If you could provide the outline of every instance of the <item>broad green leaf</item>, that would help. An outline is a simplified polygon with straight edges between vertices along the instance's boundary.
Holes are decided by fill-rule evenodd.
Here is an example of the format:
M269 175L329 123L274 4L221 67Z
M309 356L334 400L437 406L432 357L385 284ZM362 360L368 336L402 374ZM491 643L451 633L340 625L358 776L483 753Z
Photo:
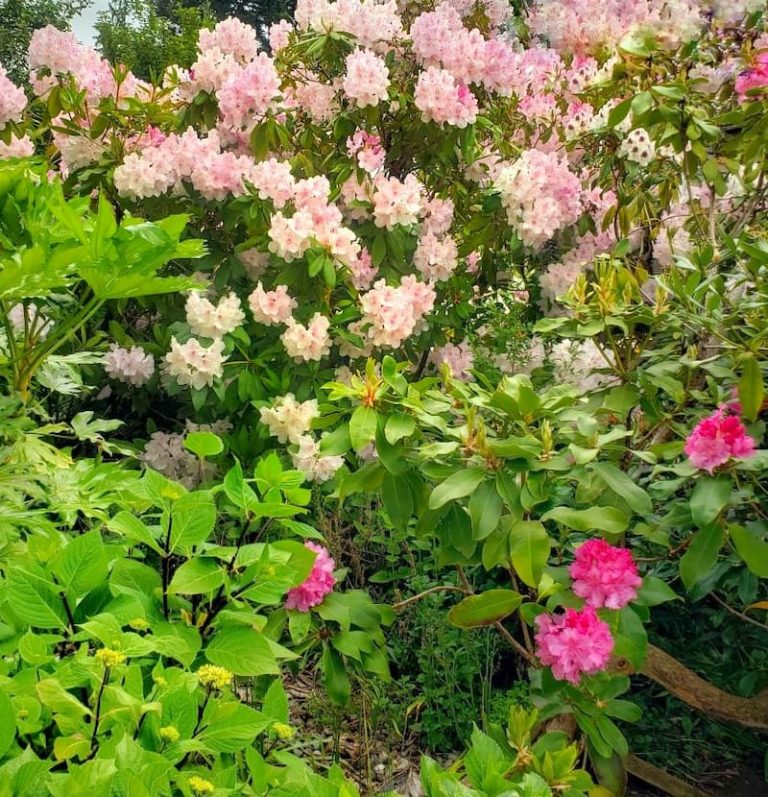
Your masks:
M756 420L762 406L765 394L762 373L759 362L754 355L750 354L743 359L742 373L738 387L738 394L743 414L750 421Z
M371 407L365 406L359 406L353 412L349 424L349 433L351 442L354 449L358 452L365 448L367 445L373 441L376 435L377 423L377 418L375 410Z
M251 676L278 674L280 670L273 652L265 636L254 629L246 627L226 627L218 630L205 650L205 656L212 663L228 669L236 675Z
M590 468L611 490L625 501L634 512L641 515L648 515L652 513L653 507L649 495L632 480L629 476L614 465L607 463L591 463Z
M6 753L11 746L16 736L16 712L8 696L4 691L0 691L0 759Z
M216 559L201 557L197 557L183 563L175 572L168 590L169 594L180 594L193 595L210 593L225 583L225 573Z
M502 514L503 502L498 492L494 480L482 482L471 496L468 505L472 526L474 540L481 541L487 538L497 527Z
M450 501L465 497L473 492L486 476L486 472L483 468L471 467L455 472L433 490L429 500L429 510L435 510L440 508Z
M690 506L692 518L695 524L701 528L713 522L727 505L732 492L732 483L730 477L724 474L713 477L703 476L697 481L690 499Z
M637 598L633 602L639 605L646 606L655 606L673 600L681 600L680 596L676 594L672 588L663 580L654 576L646 576L638 592Z
M751 572L760 578L768 578L768 543L742 526L731 523L729 527L729 533L738 554L745 563Z
M711 571L717 561L718 555L723 543L723 531L720 525L712 524L701 529L694 537L680 561L679 568L681 578L685 586L689 591Z
M510 528L509 535L509 545L510 557L515 570L525 584L531 587L537 586L547 562L551 546L551 542L542 523L538 521L527 521L521 520L513 523Z
M205 712L203 729L194 738L203 744L208 751L215 753L234 753L252 745L257 736L266 730L271 725L271 720L260 712L239 702L218 700L211 702Z
M8 574L6 582L6 597L15 614L24 622L34 627L45 629L64 629L68 624L63 599L53 583L49 581L40 569L31 566L27 569L13 569Z
M393 445L403 438L407 437L413 433L415 429L415 422L412 417L404 413L395 413L387 418L385 426L385 436L388 442Z
M60 585L70 600L77 600L103 583L108 577L108 565L106 553L100 532L95 530L69 539L70 541L51 562L51 569L56 576Z
M141 543L146 545L157 553L161 553L162 549L153 533L140 519L130 512L124 510L119 512L107 522L107 528L116 533L122 535L133 542Z
M629 520L624 512L614 507L605 507L596 506L586 509L573 509L569 507L556 507L542 516L542 521L553 520L574 530L583 532L591 530L599 530L611 534L620 534L627 530Z
M382 484L382 497L384 508L395 528L405 531L414 511L413 495L408 479L387 473Z
M321 664L324 675L324 684L327 692L333 703L340 706L347 705L351 694L351 685L341 655L327 643L324 647Z
M193 492L185 495L174 502L171 509L170 518L171 523L169 553L177 552L188 553L192 547L200 545L207 540L214 528L216 520L216 510L215 505L209 493L205 492Z
M189 432L184 439L184 447L201 458L216 456L222 452L224 447L222 440L219 436L210 432Z
M513 613L521 605L522 597L516 591L509 589L492 589L477 595L468 596L450 610L448 616L451 623L462 628L472 628L492 625Z

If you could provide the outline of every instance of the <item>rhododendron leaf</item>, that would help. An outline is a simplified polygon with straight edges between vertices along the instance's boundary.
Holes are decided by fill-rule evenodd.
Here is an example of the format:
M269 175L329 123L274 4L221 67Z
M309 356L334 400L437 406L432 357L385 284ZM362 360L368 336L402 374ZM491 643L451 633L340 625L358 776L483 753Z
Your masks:
M349 424L349 433L351 442L354 449L358 452L365 448L376 437L377 423L377 416L375 411L372 407L364 406L359 406L353 412Z
M395 528L406 531L414 510L414 502L409 481L405 478L397 477L389 473L385 476L382 486L382 497L385 510Z
M455 472L433 490L429 500L429 510L439 509L447 503L471 494L486 476L486 472L483 468L471 467Z
M763 404L765 394L762 373L760 366L754 355L749 355L743 359L741 378L738 387L738 394L743 414L750 421L756 420Z
M681 597L675 593L673 589L663 580L654 576L646 576L643 580L641 587L639 588L637 598L632 602L642 606L655 606L673 600L681 600Z
M387 418L385 425L385 436L388 442L393 445L403 438L409 436L414 432L416 424L413 418L405 413L395 413Z
M607 463L592 463L589 468L599 476L602 481L618 496L624 500L632 510L638 514L645 515L651 514L653 510L652 502L646 491L637 485L629 476L614 465Z
M550 553L551 542L542 523L538 521L528 521L520 520L512 523L509 529L509 550L512 563L521 580L530 587L537 587Z
M768 542L750 530L740 525L732 524L728 526L730 536L736 548L737 553L746 564L750 571L761 578L768 578Z
M343 706L348 703L351 693L351 685L342 658L339 653L326 644L324 648L321 663L324 674L324 685L329 696L336 705Z
M684 585L689 591L700 581L704 579L717 562L718 555L723 543L723 530L719 524L712 524L701 529L693 538L681 560L679 566L680 575Z
M691 495L690 502L691 515L694 522L698 527L702 528L712 523L721 513L728 504L732 490L731 478L723 473L715 477L704 476L698 480Z
M480 541L488 537L497 527L502 513L503 502L497 491L495 483L491 481L486 481L479 485L470 498L468 506L472 525L473 536L475 540Z
M615 127L621 123L626 118L630 111L632 104L633 98L629 98L619 103L609 112L607 120L607 127Z
M212 663L225 668L236 675L251 676L278 674L279 668L274 654L265 636L251 627L227 627L218 629L205 650L205 656Z
M542 521L553 520L577 531L587 531L595 529L613 535L621 534L627 529L629 520L625 513L614 507L602 507L596 506L585 509L575 509L568 507L556 507L542 516Z
M462 628L473 628L491 625L512 614L520 605L522 601L521 595L512 589L493 589L479 594L466 597L449 611L448 618L452 624Z

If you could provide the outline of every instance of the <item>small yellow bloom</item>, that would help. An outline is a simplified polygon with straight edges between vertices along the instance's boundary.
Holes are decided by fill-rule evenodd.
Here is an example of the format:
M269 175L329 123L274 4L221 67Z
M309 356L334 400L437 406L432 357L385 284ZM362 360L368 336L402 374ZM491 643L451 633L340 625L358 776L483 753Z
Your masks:
M143 618L137 617L128 622L128 626L137 631L147 630L149 627L149 623Z
M289 725L279 722L274 722L272 728L278 738L282 740L288 740L292 739L295 733L294 729Z
M126 658L125 654L119 651L108 648L103 648L96 651L95 657L105 668L109 668L117 666L125 662Z
M157 676L153 676L153 680L156 685L160 687L164 687L167 686L167 681L164 677L160 675L155 675Z
M173 743L179 740L180 736L179 730L173 725L169 725L160 728L159 733L160 737L164 740L170 743Z
M214 665L202 665L197 672L200 684L204 686L220 690L229 685L233 678L233 673L222 667Z
M204 795L213 794L215 790L215 786L209 781L197 775L194 775L188 778L188 784L197 795Z

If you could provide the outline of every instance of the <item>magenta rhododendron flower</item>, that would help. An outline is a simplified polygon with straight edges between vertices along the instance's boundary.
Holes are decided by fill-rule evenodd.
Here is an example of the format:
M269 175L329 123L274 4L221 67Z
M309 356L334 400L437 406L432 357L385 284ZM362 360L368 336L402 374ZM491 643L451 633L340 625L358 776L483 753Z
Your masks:
M712 473L718 467L726 463L733 458L745 458L751 456L755 447L755 441L747 434L744 426L738 417L726 414L723 409L719 409L711 415L699 422L688 437L685 444L685 452L694 466Z
M605 669L613 649L614 642L608 625L598 617L593 608L589 606L579 611L569 608L561 615L541 615L536 618L537 631L535 636L538 657L542 664L550 666L555 677L560 680L566 680L576 685L580 682L582 675L591 675Z
M286 608L304 612L321 603L326 595L333 590L336 581L333 572L335 565L326 548L313 542L305 542L305 546L317 554L316 558L309 576L301 585L292 589L287 593Z
M637 590L642 582L629 549L613 546L601 539L590 539L575 550L575 559L569 570L573 583L572 588L576 595L585 599L589 606L597 608L606 607L612 609L619 609L626 605L637 596Z

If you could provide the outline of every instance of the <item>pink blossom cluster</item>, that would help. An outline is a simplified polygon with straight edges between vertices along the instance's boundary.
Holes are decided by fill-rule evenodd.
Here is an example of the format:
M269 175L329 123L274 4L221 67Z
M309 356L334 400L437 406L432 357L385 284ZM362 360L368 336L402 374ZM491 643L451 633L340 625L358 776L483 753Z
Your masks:
M386 154L379 135L371 134L359 128L354 134L347 139L347 151L350 156L355 158L360 168L372 176L383 167Z
M582 262L578 260L572 260L568 262L549 264L539 277L540 299L541 309L549 316L566 315L565 311L556 301L565 296L583 271Z
M360 108L375 106L380 102L387 99L389 84L389 71L383 59L369 50L358 48L346 57L346 69L343 84L344 93Z
M244 128L250 130L254 123L260 120L280 93L280 81L273 60L264 53L260 53L245 66L234 70L218 91L219 110L224 125L236 129Z
M293 26L288 20L282 19L270 26L268 33L270 47L273 54L277 53L289 44L290 34L294 31Z
M303 473L307 480L321 483L330 480L344 463L343 457L335 455L331 456L321 454L318 443L309 435L302 435L297 442L298 446L296 451L292 453L292 461L295 468Z
M329 333L330 325L330 320L320 313L315 313L306 326L299 323L293 318L288 319L285 330L280 337L287 354L297 362L319 361L330 353L331 338Z
M293 103L301 110L309 114L313 121L320 123L328 121L334 117L339 111L339 104L336 98L337 93L340 89L340 81L336 80L330 84L322 82L317 75L309 71L305 71L298 76L296 86L286 90L286 94Z
M5 68L0 63L0 131L7 123L12 122L19 121L27 104L26 96L23 90L15 85L7 76Z
M262 423L268 426L270 435L276 437L280 443L298 443L300 438L308 432L312 422L318 415L318 403L315 399L299 403L291 392L275 399L271 407L261 407L260 412L260 418Z
M615 644L608 625L598 617L593 607L588 606L579 611L569 608L562 614L556 615L541 614L536 619L536 632L535 637L538 657L541 663L552 668L553 675L560 680L566 680L575 685L579 684L583 675L592 675L606 668Z
M457 268L458 262L458 249L456 243L452 237L448 235L440 238L431 232L427 232L419 238L413 258L413 264L427 281L444 281L449 279Z
M719 409L698 423L691 432L685 442L685 452L693 465L710 473L732 459L743 459L751 456L755 448L755 441L747 432L741 420L734 415L729 414L723 409Z
M478 109L477 99L467 86L456 82L451 72L432 66L420 74L416 85L414 97L416 106L422 113L422 120L426 122L432 121L440 125L444 123L461 128L474 123L477 117Z
M307 540L305 547L314 552L316 556L310 574L304 582L288 592L285 605L287 609L302 612L307 612L312 608L320 604L326 595L332 591L336 582L333 572L335 564L327 549L316 543Z
M424 204L424 219L422 225L422 232L425 233L429 232L436 236L441 236L448 232L452 223L454 214L454 204L451 199L435 197Z
M181 345L174 336L171 340L171 351L165 356L165 370L168 375L176 380L179 385L186 385L199 390L206 386L210 387L216 378L221 378L223 374L223 364L225 360L223 341L219 338L213 341L208 347L204 347L197 339L191 338Z
M402 278L399 287L388 286L384 280L377 281L372 290L361 296L360 303L363 314L362 325L367 327L367 337L374 346L395 348L420 329L425 315L433 309L436 296L434 289L430 285L418 281L412 274Z
M459 380L466 380L471 378L471 371L474 361L474 356L469 343L465 340L458 344L447 343L443 346L436 348L432 353L430 358L432 363L439 369L442 366L447 366L453 378Z
M223 297L216 306L199 292L195 291L188 296L185 307L187 322L193 335L214 339L221 337L232 332L243 323L245 318L239 298L235 294L231 293Z
M420 215L423 211L422 186L414 174L410 174L402 181L395 177L380 175L374 180L373 207L374 221L377 227L384 227L391 230L398 225L409 226L417 223Z
M758 89L764 89L768 88L768 51L762 51L757 57L753 66L743 72L736 78L735 85L735 89L739 97L740 101L744 102L749 99L748 92L757 92Z
M495 188L500 194L509 222L524 243L534 248L538 248L550 240L556 232L577 221L582 212L581 185L577 176L570 171L567 160L556 153L530 149L524 151L512 165L503 168L495 182Z
M222 53L229 54L238 62L245 64L257 57L259 45L255 29L233 17L229 17L217 23L213 29L202 28L198 34L198 50L203 51L216 49Z
M297 27L302 30L313 29L317 31L337 30L353 34L359 43L365 47L387 49L389 44L397 42L403 35L402 22L397 3L393 0L382 2L375 0L309 0L297 0L295 15Z
M153 375L155 368L154 358L151 353L146 353L143 348L136 346L125 348L113 343L104 357L104 367L107 374L114 379L136 387L144 385Z
M292 313L298 306L298 302L288 294L287 286L279 285L273 290L265 291L260 281L249 297L248 301L255 320L260 323L267 325L286 324L292 317Z
M378 274L378 269L372 263L371 255L367 249L363 248L357 258L348 264L351 275L351 280L354 287L358 290L365 290L369 288Z
M638 589L642 582L630 550L611 545L602 539L595 538L587 541L576 548L574 561L568 570L573 581L572 587L575 594L585 599L587 605L596 608L620 609L636 598Z
M33 156L35 151L34 144L28 134L20 138L13 133L8 144L0 140L0 159L24 158Z

